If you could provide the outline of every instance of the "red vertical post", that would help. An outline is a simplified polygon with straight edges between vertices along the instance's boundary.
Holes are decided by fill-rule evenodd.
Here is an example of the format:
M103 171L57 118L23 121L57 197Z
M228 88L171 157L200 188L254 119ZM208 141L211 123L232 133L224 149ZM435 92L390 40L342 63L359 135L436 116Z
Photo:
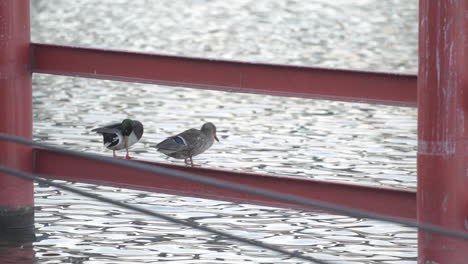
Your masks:
M32 139L32 98L31 75L31 64L29 48L30 44L30 27L29 0L0 0L0 132L29 139ZM33 203L33 183L13 176L0 173L0 232L2 236L6 234L23 234L32 231L34 218ZM3 141L0 141L0 165L28 172L32 172L32 148Z
M418 184L417 205L418 221L440 225L448 228L468 232L468 226L468 67L468 16L468 0L420 0L418 98ZM421 230L418 235L419 255L419 263L467 263L468 257L468 241L454 239Z

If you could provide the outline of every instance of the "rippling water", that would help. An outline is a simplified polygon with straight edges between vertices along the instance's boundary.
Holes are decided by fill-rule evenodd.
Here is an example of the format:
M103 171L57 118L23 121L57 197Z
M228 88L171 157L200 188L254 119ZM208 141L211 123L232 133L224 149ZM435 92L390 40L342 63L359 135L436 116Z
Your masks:
M110 208L102 203L85 199L49 188L43 187L37 198L39 208L37 216L38 228L40 235L39 241L35 243L36 256L43 261L69 261L73 259L89 263L149 263L172 260L178 263L219 263L223 261L227 263L297 263L297 260L285 259L278 254L229 241L217 236L207 234L116 208ZM300 250L320 258L333 260L337 263L409 263L400 260L414 260L414 248L415 232L410 229L371 220L263 207L164 195L80 184L76 185L130 204L134 204L179 218L188 219L217 229L280 246L290 250Z
M171 135L209 120L217 125L221 142L193 160L205 167L275 174L360 184L412 189L416 188L416 109L408 108L229 93L182 88L34 74L33 82L34 110L34 138L38 141L60 145L71 149L112 155L103 149L100 137L90 132L91 127L128 117L139 119L146 126L143 140L131 149L133 156L157 161L181 163L177 160L167 159L150 146ZM72 45L185 55L333 67L415 72L417 63L417 1L386 1L370 0L348 1L216 1L212 0L158 1L118 1L114 0L72 1L32 1L32 41ZM38 240L32 244L38 263L151 263L169 261L176 263L301 263L295 259L287 259L277 254L103 204L52 188L36 185L36 224ZM299 250L311 256L336 263L416 263L416 233L413 229L371 220L318 213L230 203L82 184L73 184L82 189L239 235L260 240L292 251Z

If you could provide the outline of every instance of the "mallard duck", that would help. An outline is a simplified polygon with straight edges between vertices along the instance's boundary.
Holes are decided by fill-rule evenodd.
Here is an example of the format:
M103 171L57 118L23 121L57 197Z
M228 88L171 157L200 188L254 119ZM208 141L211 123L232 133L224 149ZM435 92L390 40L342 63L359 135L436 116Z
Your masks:
M113 150L113 157L117 157L115 153L116 150L126 149L126 159L130 158L128 148L138 142L141 138L143 134L144 129L142 123L136 120L124 119L121 123L117 122L97 128L93 129L92 131L103 135L103 142L105 147L109 149Z
M174 136L168 138L156 145L157 151L158 151L170 157L178 159L184 159L184 164L194 166L192 158L193 157L204 152L212 146L215 140L219 142L219 140L216 135L216 128L214 124L209 121L202 126L200 130L196 129L190 129L183 132Z

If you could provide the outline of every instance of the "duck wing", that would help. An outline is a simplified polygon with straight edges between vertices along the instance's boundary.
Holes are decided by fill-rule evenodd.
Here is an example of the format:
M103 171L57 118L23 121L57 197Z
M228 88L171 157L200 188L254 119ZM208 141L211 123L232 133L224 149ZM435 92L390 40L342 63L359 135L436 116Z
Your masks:
M93 129L90 131L94 132L101 133L99 134L109 133L113 134L121 131L121 124L120 122L116 122L104 126Z
M195 129L190 129L177 135L168 138L156 145L156 148L161 152L166 153L189 152L198 145L198 142L201 136L203 136L199 130Z

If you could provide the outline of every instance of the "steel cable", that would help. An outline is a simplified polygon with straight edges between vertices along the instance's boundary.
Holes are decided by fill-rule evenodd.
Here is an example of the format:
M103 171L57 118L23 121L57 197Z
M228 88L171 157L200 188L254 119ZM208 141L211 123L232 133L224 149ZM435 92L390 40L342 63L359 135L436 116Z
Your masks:
M218 187L257 195L279 200L286 201L311 207L310 209L317 208L359 218L366 218L398 224L416 228L422 230L440 234L459 239L468 240L468 233L457 231L426 223L419 223L412 220L396 217L387 216L351 208L314 200L277 192L224 181L216 179L208 178L198 175L190 173L155 166L132 161L116 159L98 155L74 151L35 142L21 138L0 133L0 140L7 140L26 145L29 145L43 148L67 155L104 162L111 164L117 165L152 173L157 173L186 180Z
M91 198L107 203L155 217L163 219L167 221L191 227L192 228L207 232L247 244L277 252L287 256L300 259L319 264L332 264L329 262L325 262L302 254L298 252L291 252L272 245L261 242L257 240L249 239L237 236L211 228L200 225L194 222L186 221L175 218L149 210L137 206L131 205L85 191L49 180L39 178L32 174L15 170L0 165L0 171L9 174L28 180L35 181L39 183L49 185L67 191L86 197Z

